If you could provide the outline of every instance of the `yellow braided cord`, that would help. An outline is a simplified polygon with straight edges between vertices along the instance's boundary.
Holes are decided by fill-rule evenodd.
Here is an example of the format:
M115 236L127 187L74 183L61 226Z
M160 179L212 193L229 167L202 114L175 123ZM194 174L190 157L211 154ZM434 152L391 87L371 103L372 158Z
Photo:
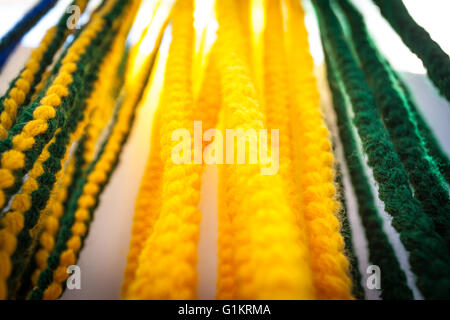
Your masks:
M198 240L201 215L197 206L200 198L200 177L202 166L198 164L192 165L176 165L172 162L171 155L172 148L178 143L171 140L173 130L179 128L192 128L192 113L193 103L191 62L193 55L193 5L191 0L177 1L174 8L172 26L172 41L168 55L160 114L161 118L160 140L161 146L161 158L164 168L162 179L161 206L159 218L156 222L152 233L146 242L139 257L139 262L134 281L130 285L127 298L132 299L144 298L149 299L193 299L196 295L196 284L197 280L196 267L197 254L196 249Z
M301 241L301 230L297 227L296 219L283 192L283 186L279 175L261 175L262 164L257 165L244 164L236 165L225 165L224 178L225 196L234 238L234 294L236 299L306 299L314 297L307 255L307 247ZM225 128L263 129L265 119L263 111L258 103L256 91L250 77L249 67L245 64L244 40L238 24L235 3L231 1L219 1L216 6L219 25L218 44L218 64L221 75L224 115L224 124Z
M267 128L279 128L279 169L278 173L283 180L284 188L284 192L287 198L291 209L294 213L296 217L298 225L301 230L301 242L307 244L308 240L305 220L299 204L301 204L299 195L301 191L294 177L294 171L293 150L295 142L292 137L292 129L296 124L296 119L291 118L291 105L289 101L289 82L287 64L287 55L285 45L283 19L280 0L268 0L266 2L265 15L266 26L264 33L264 86L265 106L267 122Z
M309 51L307 33L304 23L304 15L302 7L295 0L288 1L288 19L287 42L291 80L292 114L290 118L297 122L292 133L296 143L295 166L297 170L295 176L300 187L302 200L301 209L304 215L307 227L311 257L311 267L313 271L314 282L317 292L317 299L351 299L351 283L348 273L349 264L343 252L344 246L343 239L339 232L339 221L336 216L340 208L335 198L335 188L333 184L333 159L329 132L325 125L320 108L319 94L313 72L313 61Z
M123 299L127 299L130 284L134 281L138 264L139 257L146 241L152 232L155 222L159 215L160 209L163 164L161 160L160 135L160 109L156 108L153 120L151 136L151 146L144 174L142 178L136 202L130 243L121 291L121 295ZM138 43L132 48L128 65L127 70L133 70L142 63L138 53L139 48L144 40L148 36L151 31L160 33L154 41L158 42L161 40L167 21L161 24L154 24L152 20L144 31ZM165 68L165 61L158 52L155 62L155 69L150 80L151 86L155 83L155 77L161 62L161 67ZM158 106L160 99L161 87L157 87L155 93L157 101L152 103ZM156 55L155 46L153 51L148 55L146 59L151 59L152 55ZM149 90L149 95L152 91L153 90ZM160 30L153 30L156 28Z
M43 89L37 86L34 91L31 85L35 78L36 73L39 69L42 60L45 53L55 37L57 28L55 25L49 29L45 34L38 47L32 50L30 57L26 63L18 78L14 83L14 87L10 90L7 98L3 102L4 109L0 115L0 140L6 138L9 130L15 122L18 109L23 105L26 95L31 91L38 92L37 89ZM81 12L83 12L87 4L87 0L80 0L75 4L80 7ZM66 37L71 30L67 28Z
M222 300L235 299L235 277L234 254L234 242L233 231L230 216L230 207L227 205L226 192L225 188L227 175L225 173L227 168L225 166L221 166L219 170L218 201L218 237L217 241L218 251L218 263L216 287L216 299ZM224 110L222 109L219 116L219 121L218 128L223 129L224 127L223 121L224 115Z
M295 189L292 170L292 151L291 122L290 113L289 94L285 46L284 41L283 22L280 4L280 0L266 0L266 28L264 34L264 45L266 49L264 52L264 81L265 109L266 113L267 127L279 129L279 173L284 181L286 193L290 203L291 208L295 211L302 229L304 229L304 223L301 218L298 209L298 200L295 200Z
M130 250L127 257L127 261L122 288L122 297L126 298L128 289L131 282L134 281L139 257L142 251L145 240L149 238L160 212L161 198L160 200L163 166L161 160L161 151L159 142L160 120L159 115L161 111L159 107L153 121L151 148L144 175L141 184L139 193L137 198L133 222L132 237L130 243ZM214 128L217 116L219 104L211 101L217 101L217 91L220 87L211 86L209 76L205 82L201 92L193 110L193 118L203 121L204 129ZM210 62L206 72L208 74L212 73L216 76L215 68L211 67L213 59L209 59ZM215 71L207 71L213 69Z
M122 298L126 299L128 295L128 291L130 284L134 281L137 268L138 268L138 260L146 241L151 234L155 223L159 215L161 203L161 186L163 167L160 156L159 134L160 126L159 116L157 112L154 117L151 142L151 148L145 171L141 183L135 206L135 211L133 219L133 225L131 233L130 248L127 257L127 263L124 274L124 279L122 285Z
M217 299L231 299L233 296L232 292L233 284L232 247L231 226L225 209L222 184L219 180L219 194L218 221L218 255ZM197 102L198 108L203 118L203 130L207 130L214 127L223 128L219 116L222 103L220 73L217 67L217 51L215 45L211 50L205 72L204 80L199 95Z
M219 196L218 219L218 238L217 242L218 246L218 259L217 282L217 286L216 299L224 300L235 299L235 281L233 255L234 250L233 247L233 234L230 217L228 215L225 199L224 181L222 172L220 172L219 181Z

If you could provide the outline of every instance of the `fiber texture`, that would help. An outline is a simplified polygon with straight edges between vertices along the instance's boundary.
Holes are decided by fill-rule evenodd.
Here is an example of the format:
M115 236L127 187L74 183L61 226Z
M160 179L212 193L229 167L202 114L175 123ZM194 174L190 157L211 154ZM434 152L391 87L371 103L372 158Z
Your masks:
M358 48L357 53L367 80L377 101L377 105L394 147L408 174L410 182L415 191L414 195L420 201L425 212L432 218L436 230L446 242L448 248L450 248L450 200L449 189L432 158L428 156L426 149L416 124L410 113L410 107L407 100L403 97L402 92L395 87L395 83L391 78L389 71L378 57L376 49L372 44L361 15L347 0L340 0L339 3L350 23L353 43Z
M11 256L14 252L13 259L13 277L9 281L10 290L15 283L14 278L23 270L18 265L23 264L22 255L27 249L31 242L28 230L35 225L39 217L39 213L44 207L55 180L55 175L61 168L61 160L65 153L66 147L69 141L69 134L74 131L78 123L83 117L83 102L92 88L91 84L94 79L91 74L95 74L100 59L93 59L86 68L81 68L79 73L74 72L77 68L77 62L81 65L86 65L86 55L80 57L79 51L85 51L85 47L89 45L92 38L97 36L96 40L105 39L106 43L111 39L102 37L101 29L109 32L102 18L98 18L85 30L70 48L62 59L58 74L50 87L46 90L46 96L40 99L41 106L36 107L37 103L32 104L29 108L33 112L33 116L28 123L25 119L30 118L30 114L24 113L23 117L16 126L23 125L22 132L11 138L11 132L6 140L13 141L11 150L4 152L2 156L2 162L3 168L12 168L7 162L14 163L16 156L25 160L26 156L23 151L28 150L32 147L30 165L41 149L36 144L47 143L49 155L47 159L42 160L43 170L36 174L36 183L31 184L30 190L26 189L21 191L32 195L30 197L20 197L17 208L12 207L12 210L2 217L2 232L9 232L9 241L14 241L14 233L17 237L18 247L11 242L7 250ZM60 98L68 95L74 88L78 88L71 106L74 109L67 109L68 101ZM95 57L102 57L94 50L101 50L102 46L98 47L92 46L86 51L92 50ZM19 162L19 166L12 166L13 171L22 167L27 169L26 161ZM54 135L54 143L49 144L48 137L52 130ZM12 221L20 224L13 230L9 229ZM54 107L65 101L64 105L56 111ZM81 85L84 76L91 80L86 81ZM24 175L25 171L19 171L19 177ZM42 137L42 141L37 141L36 136ZM121 6L111 6L117 10ZM70 121L66 121L66 115L70 117ZM1 263L7 263L10 261L5 259ZM70 73L74 73L75 77L73 79ZM53 128L59 123L59 127ZM55 117L59 112L59 117ZM3 273L7 277L8 273ZM10 132L14 130L14 126Z
M412 293L406 283L406 277L400 266L394 251L383 229L383 222L379 214L375 204L374 197L368 178L365 172L363 161L359 151L358 142L352 127L352 121L347 108L344 89L341 82L337 79L327 55L326 59L328 80L333 98L333 104L337 119L337 124L339 133L339 137L342 143L345 160L356 197L358 207L358 211L364 230L368 244L369 260L372 263L379 266L381 270L389 270L389 272L381 272L381 297L384 299L413 299Z
M261 163L253 165L249 164L225 164L220 168L224 199L221 203L227 206L224 213L228 217L233 235L233 258L233 281L233 298L242 299L280 299L313 298L315 294L310 270L307 245L301 240L305 238L304 228L299 228L296 217L283 193L283 185L279 175L260 175ZM264 110L258 102L255 87L252 82L246 58L244 34L238 20L234 1L218 1L216 11L219 25L217 45L217 63L220 73L222 92L223 114L223 124L224 128L262 129L265 122ZM231 293L217 293L229 298Z
M369 263L381 267L381 299L413 299L418 288L425 299L446 299L450 297L450 199L448 186L450 162L414 102L408 88L374 45L360 13L346 0L312 0L318 19L333 107L322 109L321 101L327 101L327 95L321 97L314 73L316 69L310 52L304 12L298 0L218 0L205 12L205 2L192 0L154 1L151 11L140 14L149 22L142 31L135 24L142 0L104 0L89 14L88 21L72 33L65 25L71 13L65 12L54 27L50 28L0 100L0 299L58 299L69 285L70 266L76 265L87 239L104 191L116 170L142 100L154 108L148 158L137 195L121 293L123 299L196 299L198 282L198 249L202 215L215 213L213 207L202 213L199 208L205 164L218 167L218 186L204 185L218 190L217 270L216 299L365 299L366 286L358 239L366 237ZM17 39L8 35L0 44L0 64L4 62L22 37L51 6L52 1L41 1L33 13L17 24ZM436 54L438 62L428 61L429 75L446 94L446 60L424 39L424 43L412 43L419 55ZM375 0L410 43L418 31L401 14L406 12L400 2ZM400 249L388 240L375 196L384 203L389 222L401 238ZM346 206L347 181L355 196L361 225L353 227L353 206ZM333 148L343 146L343 164L335 159ZM84 10L89 0L73 0L71 4ZM327 125L337 125L337 133L332 137ZM404 246L408 261L398 261ZM121 194L108 201L123 201ZM341 169L349 175L349 180L343 178ZM142 33L136 42L133 32ZM398 26L399 20L410 26Z
M421 59L426 69L431 80L442 95L450 102L450 61L449 57L436 42L432 40L428 32L415 22L404 5L401 0L373 0L375 4L379 7L381 13L399 35L403 41L409 48L414 53Z
M15 123L16 118L20 113L20 107L26 105L30 102L32 95L38 93L42 88L37 85L43 79L42 76L48 66L52 61L56 53L72 30L66 27L66 22L70 15L69 13L64 13L56 25L48 30L41 41L40 45L31 52L29 60L26 62L25 67L11 84L7 91L0 99L0 139L6 139L8 131ZM87 0L76 0L71 5L76 5L80 8L81 12L86 8ZM46 81L43 81L41 86L43 87Z
M99 196L107 183L118 161L121 149L128 135L134 115L135 109L142 93L143 87L137 87L135 91L127 90L124 98L120 99L121 103L113 119L113 124L107 137L96 156L95 160L91 162L82 176L78 179L68 203L67 212L61 220L61 225L55 243L55 247L47 261L47 267L41 272L36 286L28 297L31 299L41 298L48 299L55 299L60 295L63 289L62 283L68 276L66 268L75 262L88 231L93 211L98 206ZM128 30L136 12L140 1L131 1L120 28ZM145 77L142 82L145 86ZM144 73L147 77L149 73Z
M379 183L379 198L384 201L386 210L393 218L392 225L399 232L401 241L409 252L409 262L417 277L417 285L426 298L444 298L448 296L450 286L448 249L444 241L436 232L433 221L424 213L419 203L413 196L410 188L407 174L396 153L377 111L374 95L365 81L363 72L359 69L346 41L341 28L328 0L321 0L314 3L318 15L327 54L336 66L337 74L341 78L354 110L355 116L353 120L357 128L362 141L364 151L367 153L369 166L373 169L374 178Z
M352 293L355 298L360 300L364 299L365 295L364 290L362 284L362 279L358 263L358 258L354 249L352 232L346 204L344 187L342 179L343 179L342 172L339 163L337 163L336 168L335 183L337 186L337 198L340 203L341 229L341 233L344 239L345 247L345 254L349 262L350 266L350 273L352 281Z
M196 292L195 287L197 278L195 267L197 258L196 247L199 235L199 226L201 214L198 208L198 203L200 195L200 175L202 166L198 164L184 165L175 165L171 158L171 150L178 142L171 139L173 129L181 128L192 128L192 114L193 102L191 61L193 56L193 3L189 0L176 1L173 13L172 28L172 38L167 63L160 115L161 119L160 131L161 161L163 168L161 191L161 206L158 219L155 224L151 234L146 241L139 258L139 265L136 271L135 280L130 284L127 299L195 299Z
M305 25L296 21L304 21L304 13L299 4L291 0L288 21L288 37L289 67L293 68L291 86L292 107L291 119L295 119L293 135L296 146L295 155L297 171L295 173L301 192L301 210L304 214L309 240L312 268L319 299L351 299L351 283L348 272L349 264L344 254L344 240L339 232L340 226L337 215L339 211L339 204L336 200L334 181L333 162L330 134L325 125L320 106L319 94L313 72L313 61L308 49L308 39Z

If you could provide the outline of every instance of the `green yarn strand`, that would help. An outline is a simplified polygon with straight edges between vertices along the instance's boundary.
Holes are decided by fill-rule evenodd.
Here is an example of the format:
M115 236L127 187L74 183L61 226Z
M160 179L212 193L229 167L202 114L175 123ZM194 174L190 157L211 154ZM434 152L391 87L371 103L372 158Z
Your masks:
M415 22L404 5L401 0L373 0L375 4L379 7L381 13L399 35L403 41L409 48L413 52L421 59L427 71L430 78L443 96L450 102L450 60L448 56L435 41L433 41L427 31Z
M401 160L409 176L409 180L415 191L415 196L421 203L424 210L433 220L436 230L445 240L450 249L450 199L448 187L439 172L438 168L432 159L428 155L414 119L409 111L409 106L391 79L391 76L378 55L377 50L372 43L361 15L347 0L339 0L338 3L343 10L351 27L352 40L367 80L374 93L379 111L388 130L395 149Z
M406 276L401 268L394 251L388 238L383 229L383 221L379 214L374 200L374 196L359 153L358 143L353 133L351 120L347 110L344 94L333 71L328 56L326 60L328 82L332 93L333 104L337 119L337 124L340 138L342 142L344 157L355 193L358 206L358 213L361 219L368 245L369 259L371 263L379 266L381 270L389 270L389 272L381 272L381 298L392 300L405 299L409 300L413 298L413 294L406 282Z
M348 214L347 206L344 193L344 188L342 178L342 172L339 163L336 163L336 171L335 182L338 188L337 191L337 199L341 205L340 216L341 224L341 228L340 232L344 239L345 248L345 252L346 256L349 261L350 265L350 273L352 281L352 293L355 298L361 300L365 299L365 293L363 288L361 282L362 277L358 265L358 258L355 253L354 246L353 248L352 232L349 219Z

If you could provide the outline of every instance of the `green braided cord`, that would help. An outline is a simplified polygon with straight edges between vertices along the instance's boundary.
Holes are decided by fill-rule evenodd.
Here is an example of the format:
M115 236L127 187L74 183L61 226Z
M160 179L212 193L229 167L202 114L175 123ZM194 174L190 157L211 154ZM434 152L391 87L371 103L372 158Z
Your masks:
M426 30L416 23L407 10L401 0L373 0L375 4L379 7L380 11L383 16L390 24L409 48L413 52L421 59L427 71L430 78L443 96L450 102L450 62L449 57L436 42L432 40L430 36Z
M342 179L343 179L340 164L336 161L336 169L335 182L338 187L337 190L337 199L341 205L340 217L341 227L340 232L344 238L345 248L345 253L348 260L350 264L350 271L352 282L352 293L355 298L363 301L365 297L365 293L363 288L361 282L362 277L358 265L358 259L355 253L352 240L352 233L350 224L348 216L348 212L344 192L344 187Z
M83 176L77 179L77 185L70 197L68 210L60 221L60 228L55 243L55 247L47 261L47 267L41 274L38 280L38 285L27 298L31 300L42 299L45 289L52 283L53 277L53 272L58 266L62 252L67 249L66 244L68 240L72 235L71 229L75 221L75 213L78 207L78 200L82 193L84 186L87 182L88 175L92 172L103 153L104 149L108 142L119 112L122 101L122 97L120 97L114 115L113 123L109 129L109 133L96 156L84 173ZM111 168L108 172L105 181L99 185L99 191L95 200L95 204L89 209L90 213L90 220L86 221L87 225L87 231L81 238L82 242L80 250L77 253L77 260L89 231L90 225L94 217L94 212L98 205L100 196L110 179L119 161L121 151L128 137L131 130L135 115L135 111L143 94L151 72L154 62L155 54L148 64L145 71L144 83L139 93L134 106L134 111L129 120L128 130L124 135Z
M396 153L377 111L375 99L365 80L363 72L359 68L344 37L342 29L336 16L330 6L329 0L315 0L313 3L317 13L326 52L336 67L337 74L341 79L348 94L355 114L353 121L356 126L362 142L363 148L368 158L368 164L373 170L373 174L379 188L379 198L384 202L386 211L393 217L392 222L393 227L399 232L401 241L409 252L409 259L411 267L417 277L417 285L425 297L434 299L450 297L450 261L446 244L436 232L433 222L423 211L419 203L413 196L409 184L407 174Z
M66 24L67 20L71 14L66 11L59 20L56 26L56 32L54 37L44 53L40 63L38 71L34 75L32 83L30 85L31 88L33 88L41 81L41 78L47 67L51 64L54 57L56 53L62 45L67 37L69 33ZM11 82L9 87L5 93L0 99L0 114L4 109L4 101L8 96L11 89L15 87L15 83L19 78L24 69L22 69L19 73L17 77ZM26 96L22 106L24 106L30 103L31 98L35 92L31 89ZM22 108L18 107L17 111L19 115ZM75 4L77 0L74 0L71 5Z
M435 162L438 167L441 174L444 178L446 182L450 185L450 161L448 156L441 146L439 142L436 138L433 132L430 128L420 111L416 105L412 96L406 85L397 73L392 68L386 60L385 63L386 67L390 70L397 82L399 87L401 88L406 99L407 99L410 111L413 117L416 121L419 132L426 147L429 155L433 158Z
M347 110L344 94L334 72L328 57L326 55L326 61L328 82L332 93L333 103L337 118L337 124L339 132L339 136L342 142L344 157L355 193L358 206L358 211L364 230L368 244L369 260L371 263L379 266L381 270L388 270L388 272L381 272L381 297L384 299L394 300L401 299L413 299L413 294L407 284L405 274L401 268L394 251L388 238L383 229L383 221L378 212L368 178L365 172L364 165L359 153L358 143L353 132L351 120Z
M84 160L83 156L84 150L84 142L87 135L83 135L76 143L77 144L73 156L75 161L74 165L75 169L72 175L72 183L67 187L66 191L68 195L72 194L74 192L76 177L81 177L83 174ZM22 280L16 295L16 299L25 299L32 290L31 276L36 268L36 263L34 259L30 259L25 270L21 276ZM124 55L118 68L117 74L118 80L113 92L110 93L116 98L123 85L125 74L125 68L129 50L126 46ZM68 209L69 196L62 204L64 216ZM36 245L31 250L30 257L34 257L40 246Z
M367 80L373 91L377 100L377 105L384 122L388 130L395 149L401 160L409 176L409 180L415 191L415 197L420 201L425 212L432 218L436 230L446 242L450 249L450 199L449 190L435 163L428 155L414 119L409 111L409 106L403 96L400 88L397 89L387 69L379 58L377 50L369 36L361 14L346 0L337 0L343 10L351 27L352 40Z
M64 126L64 118L63 114L74 102L74 100L78 99L79 89L77 86L82 86L82 80L79 75L84 72L82 68L76 70L73 74L74 81L69 87L69 95L61 99L61 105L56 110L56 114L54 118L47 120L48 128L44 133L40 134L35 137L35 143L32 148L24 152L25 156L25 165L23 169L14 171L15 181L13 186L5 190L5 204L9 198L19 190L24 176L32 167L35 161L47 142L54 136L55 130ZM33 103L23 108L23 112L19 117L16 124L9 130L8 137L0 141L0 155L12 148L12 140L16 135L20 133L25 124L33 119L33 111L40 105L39 100L41 99L36 99ZM102 29L103 33L99 32L92 40L92 43L88 46L92 49L102 38L106 29L110 28L115 17L121 13L121 8L126 0L120 0L114 7L105 17L105 24ZM81 56L80 60L89 56L90 52L87 50ZM62 59L55 65L55 70L58 70Z
M27 264L25 271L22 273L20 286L16 294L16 300L22 300L26 299L26 298L33 288L32 280L32 276L37 267L36 261L31 257L35 257L37 252L40 248L40 244L36 244L30 251L30 258ZM81 163L77 162L78 159L82 159L82 157L78 158L76 154L79 149L76 147L73 157L75 157L75 161L74 165L75 169L71 176L72 176L72 181L76 177L82 175L82 170ZM67 211L68 201L68 197L62 204L63 208L63 213L60 219L65 215ZM66 192L68 195L72 194L74 188L67 188ZM36 243L41 238L39 233L34 240ZM80 143L81 137L80 140L74 143Z
M105 28L101 39L103 44L98 45L94 44L88 50L90 54L78 62L78 67L87 74L79 76L80 84L79 97L74 99L73 103L65 118L65 124L61 131L55 136L55 140L48 148L50 156L43 164L44 173L37 178L39 188L32 193L32 204L30 209L24 213L25 219L24 227L18 235L18 245L12 257L13 270L11 275L8 280L9 287L8 291L12 298L17 290L18 280L26 269L26 264L30 258L29 249L33 242L29 230L35 226L39 219L41 210L45 207L56 179L56 175L61 169L61 161L66 153L66 149L70 141L70 135L76 128L78 123L83 119L86 100L92 90L100 64L112 41L113 34L110 28Z
M62 53L52 69L52 72L48 78L45 85L38 94L36 98L29 105L19 109L18 112L17 122L9 131L10 139L7 138L0 141L0 154L4 150L6 151L12 148L12 140L15 134L20 133L24 125L29 121L33 119L33 111L40 105L39 101L44 97L49 87L50 87L60 68L62 59L66 56L69 46L67 46ZM8 201L19 189L23 183L23 178L15 179L15 184L5 192L5 197ZM29 171L34 162L37 158L42 150L45 144L36 139L36 142L32 149L33 151L36 147L36 143L39 143L39 151L33 152L32 155L34 160L32 160L31 166L26 164L26 168L22 169L22 175ZM55 118L51 123L54 126L61 122L65 111L62 108L61 110L57 110ZM83 28L76 31L71 43L72 45L82 32ZM75 87L78 85L75 81L68 87L70 93L77 91ZM72 102L66 103L62 100L61 108L71 103ZM49 139L50 141L56 129L55 127ZM51 118L48 123L52 120Z

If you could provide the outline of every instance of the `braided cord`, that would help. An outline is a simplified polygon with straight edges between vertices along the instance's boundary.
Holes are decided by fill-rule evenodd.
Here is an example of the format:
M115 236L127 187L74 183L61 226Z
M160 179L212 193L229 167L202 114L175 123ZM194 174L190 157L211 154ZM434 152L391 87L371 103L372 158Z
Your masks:
M26 62L25 67L11 84L7 91L0 99L0 139L4 139L8 136L8 131L15 123L20 107L28 104L33 94L41 89L38 83L45 78L43 74L47 67L52 61L55 54L64 42L71 30L67 29L66 22L70 14L65 12L56 25L48 30L41 41L40 45L31 52L29 60ZM83 11L86 8L87 0L78 0L73 2Z
M412 269L417 274L417 284L424 296L430 298L448 297L450 283L448 250L444 241L436 232L432 221L422 210L418 201L413 197L409 184L407 175L396 153L377 111L374 96L365 81L363 72L359 69L345 40L339 21L331 8L328 0L313 1L318 15L321 33L324 40L324 47L331 60L335 63L338 76L342 79L345 89L349 96L355 114L354 121L362 141L363 147L368 157L368 164L373 170L374 177L379 185L379 198L384 201L386 208L393 218L392 224L400 234L400 238L409 253L409 259Z
M437 167L432 158L427 155L427 151L414 120L411 116L407 100L403 98L402 92L395 87L388 70L378 57L377 50L371 41L360 13L346 0L339 0L339 4L343 10L351 26L353 45L358 48L357 53L367 80L373 91L383 120L388 130L395 149L408 174L410 182L415 191L415 196L422 204L423 209L433 220L436 230L446 242L450 249L450 199L449 190Z
M121 293L123 299L127 299L128 295L128 291L131 284L135 279L140 255L145 245L146 241L153 232L154 225L159 215L161 204L161 184L162 180L163 164L160 157L159 133L160 127L160 119L159 112L156 111L153 122L151 140L151 148L144 174L142 178L138 194L136 200L135 210L133 218L133 224L131 232L130 248L127 255L127 262L124 273L124 279L122 284Z
M83 83L80 77L84 72L83 64L79 63L82 57L86 57L90 51L85 51L88 46L91 50L95 50L95 44L101 40L101 30L107 29L107 24L112 22L107 19L103 19L101 15L96 15L93 20L74 42L65 55L55 67L57 74L48 85L43 97L26 107L16 123L10 130L7 138L0 141L1 162L0 175L4 175L9 178L13 177L5 187L0 189L0 208L3 208L8 198L17 191L24 173L29 170L43 147L52 137L56 129L64 125L64 114L71 104L79 99Z
M336 200L336 189L334 185L333 158L331 147L330 134L326 127L320 107L320 98L313 72L314 64L309 50L307 30L304 24L297 21L304 21L304 13L300 4L290 0L288 8L288 26L287 33L288 39L289 65L291 77L291 99L292 109L290 118L295 120L293 127L295 167L295 174L301 198L301 211L305 218L311 256L311 264L315 286L319 299L350 299L352 283L349 277L349 263L344 254L344 241L339 232L340 226L338 218L339 210L339 204Z
M82 173L82 168L85 157L83 157L83 143L86 139L85 135L79 142L70 163L69 172L63 176L62 187L55 184L53 188L59 188L56 194L55 204L52 203L52 196L47 203L47 207L54 208L55 213L53 217L44 218L46 227L40 238L40 246L36 249L35 258L35 266L30 267L27 272L32 278L31 285L36 285L41 271L45 269L46 265L46 261L54 247L55 239L58 229L58 224L65 206L67 210L67 194L71 194L78 180L71 177L79 177ZM114 75L110 68L116 68L116 73L120 66L123 54L125 46L125 37L129 30L133 16L129 15L122 25L118 34L111 46L111 49L103 61L98 72L99 76L95 82L94 87L90 96L86 102L86 111L82 121L71 139L70 145L81 136L88 122L98 121L99 117L89 116L91 114L100 113L99 109L114 109L105 103L113 104L112 99L106 99L106 96L112 95L112 89L117 84L114 82L109 82L105 83L104 79L106 74L109 78ZM100 95L104 95L101 101L105 101L101 108L95 101L97 100ZM119 76L118 83L123 75ZM52 211L46 208L44 211ZM21 289L27 291L30 289ZM104 126L107 124L102 122ZM68 147L65 152L68 152Z
M75 163L74 159L71 159L61 179L61 183L56 186L54 196L49 200L48 204L44 210L48 215L45 219L44 225L44 229L39 237L39 244L34 256L35 268L28 271L31 276L31 286L36 286L40 275L47 265L47 261L55 245L55 238L59 229L60 221L64 213L64 204L68 198L68 194L67 190L74 178L75 167Z
M385 66L390 72L404 95L405 99L407 100L412 117L416 122L420 135L424 142L430 157L432 157L438 167L441 174L444 178L446 182L450 185L450 159L439 143L417 106L409 90L406 85L397 73L389 64L386 60L385 62Z
M36 179L38 187L31 195L31 201L26 203L23 207L23 215L25 218L24 227L18 235L18 246L12 257L13 263L13 272L8 280L10 288L16 285L16 279L20 277L25 268L25 263L28 259L27 251L33 240L30 233L28 231L35 226L39 219L41 210L43 209L48 201L52 188L56 181L56 177L62 168L63 164L68 153L68 148L79 136L86 126L86 115L89 111L84 104L85 97L81 97L78 101L79 105L75 105L67 114L66 123L62 129L57 129L56 138L49 146L49 158L42 162L43 167L43 171ZM91 60L91 66L87 68L88 72L86 76L89 80L90 74L95 74L97 69L98 61L102 56L96 49L93 53L96 58ZM92 87L88 80L84 84L85 96L88 94ZM110 41L106 39L106 44ZM19 210L15 210L16 215ZM101 44L100 48L105 46ZM77 133L77 137L74 133Z
M161 209L152 233L145 243L139 258L139 265L136 271L135 279L129 288L128 299L191 299L195 297L196 275L195 265L197 260L196 246L198 242L200 217L198 206L200 195L200 176L202 168L201 164L183 165L175 165L171 158L171 150L178 143L171 139L173 130L179 128L192 128L193 113L192 69L191 62L193 55L193 4L191 0L182 0L176 2L173 9L172 32L172 39L167 60L160 115L161 119L160 133L161 159L164 170L162 178L161 195Z
M430 36L426 30L416 23L407 10L401 0L372 0L379 8L382 15L386 19L408 47L414 53L421 59L426 69L430 78L441 94L450 102L450 61L449 57L436 42L432 40Z
M91 89L91 82L96 79L88 75L96 72L98 61L92 63L89 67L81 68L82 73L76 76L72 88L77 88L71 109L58 108L60 120L62 126L55 131L55 141L48 148L52 156L43 163L44 169L37 181L40 187L32 191L31 198L26 196L20 209L23 214L11 210L2 218L2 231L6 236L2 250L7 255L13 254L13 266L19 266L13 270L13 276L7 281L10 288L16 285L15 279L23 270L23 255L32 241L28 230L34 227L39 217L39 212L44 207L55 179L54 175L61 169L61 159L64 155L66 147L69 141L69 133L73 131L83 116L83 101ZM44 105L36 108L33 113L36 120L29 121L24 127L22 132L13 139L13 146L17 150L6 151L2 156L4 168L8 161L14 161L13 157L4 157L12 152L24 160L23 145L23 136L37 135L49 127L45 118L50 123L54 118L56 113L54 107L61 103L61 98L55 92L63 96L68 95L68 89L59 83L73 80L69 74L64 78L66 71L72 72L80 66L86 66L86 54L79 61L77 55L80 50L86 52L85 46L91 44L89 39L97 34L88 31L90 26L101 34L102 20L96 19L97 23L93 22L73 44L62 61L58 76L54 80L52 85L47 91L46 96L39 101ZM87 51L97 57L102 57L95 52L101 49L92 44ZM0 264L0 268L11 269L10 260L5 258ZM32 123L40 125L38 132L26 129ZM13 230L4 221L14 221L17 227ZM84 72L89 81L82 82ZM9 272L1 273L8 279ZM36 148L34 152L38 153L40 148ZM44 109L44 115L39 110ZM7 292L2 290L2 295ZM44 140L40 143L48 143ZM18 246L14 245L17 240ZM103 39L101 36L96 39ZM20 175L24 174L23 169ZM107 27L103 29L109 31ZM35 142L33 137L31 142ZM24 145L29 146L28 142ZM77 61L79 65L73 62Z
M77 178L69 199L66 212L60 221L61 226L58 230L54 248L48 257L46 266L40 273L36 285L28 297L32 299L55 299L60 296L64 288L62 282L69 276L65 271L68 265L75 263L84 242L94 211L98 204L98 199L118 162L118 158L123 145L127 138L134 116L134 111L141 96L143 88L139 87L134 91L127 91L126 96L122 93L118 100L119 104L113 117L112 126L96 157L88 166L82 176ZM114 25L121 25L121 31L129 29L140 4L140 0L134 0L128 8L126 16L121 20L116 18ZM115 48L123 50L123 38L122 45Z
M124 272L124 277L121 289L121 295L123 299L127 299L130 284L134 281L138 264L139 257L144 247L146 241L152 233L155 222L159 215L161 203L161 190L162 174L164 169L160 154L161 152L159 131L160 133L160 112L158 107L155 112L152 126L151 139L151 146L144 174L142 178L138 194L136 200L131 236L126 266ZM128 69L133 69L132 63L136 63L137 53L138 49L152 28L151 22L143 32L139 41L130 52L129 66ZM167 20L159 30L159 34L157 38L157 44L154 48L158 48L169 17L167 17Z
M343 149L346 165L349 171L350 177L356 196L358 207L358 211L364 230L368 244L369 260L374 264L379 266L381 270L389 270L389 272L381 272L381 280L383 284L381 290L381 297L384 299L413 299L412 292L406 284L406 276L402 270L387 236L383 230L383 222L379 214L374 201L374 196L371 190L361 157L359 155L358 143L353 132L351 119L347 110L346 103L342 86L339 86L339 82L332 67L332 63L327 54L326 59L328 81L332 94L334 109L336 113L339 136L342 142Z
M365 299L365 293L361 283L362 277L359 268L358 262L358 258L354 249L353 243L351 226L348 214L347 204L345 198L345 191L343 183L343 176L340 164L336 160L336 167L335 182L337 189L337 199L340 203L341 231L340 231L344 239L345 247L345 253L350 265L350 273L352 281L352 293L355 298L361 300Z

